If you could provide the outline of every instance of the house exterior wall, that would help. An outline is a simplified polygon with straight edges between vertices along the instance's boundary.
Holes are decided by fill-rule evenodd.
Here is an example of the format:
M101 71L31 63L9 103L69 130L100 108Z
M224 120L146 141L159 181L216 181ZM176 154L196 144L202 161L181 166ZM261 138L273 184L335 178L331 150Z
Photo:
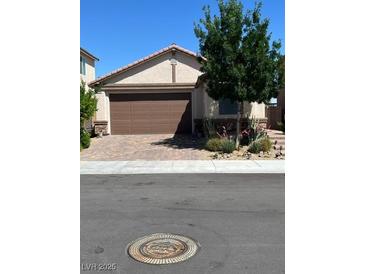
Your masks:
M198 86L200 87L195 88L192 93L192 99L193 117L195 119L200 119L204 118L205 114L204 97L204 91L202 86Z
M80 51L80 55L85 58L86 62L85 63L85 67L86 71L85 75L84 75L80 73L80 77L86 84L94 80L95 80L95 60L94 60L81 52Z
M212 119L217 125L222 124L232 124L235 128L235 122L237 118L237 114L224 114L226 115L219 114L219 102L211 98L207 93L205 84L201 84L197 87L196 87L193 93L193 105L194 109L193 113L194 117L194 127L195 131L202 131L202 119L207 118ZM267 126L266 108L265 104L252 103L244 102L243 117L241 121L243 127L247 125L247 117L252 118L258 119L260 126L265 127Z
M219 102L211 98L206 91L206 85L200 85L201 98L199 99L201 103L204 107L202 112L202 116L207 118L218 119L236 118L238 116L235 114L219 114ZM253 103L244 102L243 113L244 117L256 118L261 119L265 119L266 117L265 108L266 110L266 105L262 103L260 104L255 102ZM199 116L195 118L200 118Z
M176 82L179 83L196 83L196 82L198 78L202 73L200 70L201 65L199 63L196 59L179 52L176 52L175 56L176 62L177 60L176 71Z
M176 52L174 58L171 52L169 52L148 61L128 70L105 81L105 84L130 84L153 83L172 83L172 71L171 58L173 58L177 61L176 70L176 83L195 83L201 72L199 71L200 65L197 60L180 52Z
M108 117L107 110L107 104L106 96L105 92L100 92L96 94L96 97L98 101L97 107L97 111L95 116L95 120L99 120L103 121L107 120L107 115Z

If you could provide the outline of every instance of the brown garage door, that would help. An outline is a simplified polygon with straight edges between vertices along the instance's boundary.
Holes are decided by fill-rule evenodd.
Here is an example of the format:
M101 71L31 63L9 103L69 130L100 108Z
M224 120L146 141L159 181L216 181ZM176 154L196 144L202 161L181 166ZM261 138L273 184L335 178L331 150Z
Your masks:
M137 94L110 94L110 101L111 129L111 134L117 135L132 134L146 134L169 133L175 133L179 134L186 133L191 133L191 97L190 93L139 93Z

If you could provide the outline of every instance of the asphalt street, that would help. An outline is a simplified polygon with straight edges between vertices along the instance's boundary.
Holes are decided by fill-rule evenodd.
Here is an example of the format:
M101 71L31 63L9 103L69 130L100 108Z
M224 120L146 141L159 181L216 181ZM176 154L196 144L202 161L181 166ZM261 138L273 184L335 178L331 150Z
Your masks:
M285 208L284 181L284 174L154 174L152 175L81 175L81 273L112 273L135 274L153 273L164 274L176 273L193 274L216 273L223 274L284 273ZM166 232L185 235L196 240L200 246L198 253L187 261L169 265L150 265L138 262L129 257L126 252L127 244L140 237L157 232ZM92 268L109 264L113 267L111 271Z

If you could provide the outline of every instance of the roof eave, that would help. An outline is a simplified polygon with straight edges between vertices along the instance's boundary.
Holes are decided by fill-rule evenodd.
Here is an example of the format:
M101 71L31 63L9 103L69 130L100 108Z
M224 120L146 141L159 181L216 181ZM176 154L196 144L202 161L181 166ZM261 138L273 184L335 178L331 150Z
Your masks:
M89 52L81 47L80 46L80 50L81 52L89 57L94 60L99 61L99 59L95 56L93 55Z

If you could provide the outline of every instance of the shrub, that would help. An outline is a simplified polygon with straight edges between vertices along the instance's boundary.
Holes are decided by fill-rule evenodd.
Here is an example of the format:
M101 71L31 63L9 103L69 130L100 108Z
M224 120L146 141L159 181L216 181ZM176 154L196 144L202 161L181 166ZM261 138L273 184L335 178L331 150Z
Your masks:
M235 149L235 143L229 140L225 140L221 142L221 147L223 152L226 153L232 153Z
M270 139L268 137L264 137L260 139L259 138L259 142L261 146L261 150L264 152L266 152L270 151L272 147L272 143Z
M258 153L262 150L261 149L260 145L258 141L255 141L253 142L249 145L248 150L249 152L257 154Z
M81 149L86 148L88 148L90 145L90 135L85 129L81 128L80 131L80 145Z
M85 126L88 121L90 121L94 114L97 110L97 99L95 95L97 91L90 89L86 88L85 82L82 81L80 85L80 148L88 148L90 144L90 134L86 131Z
M96 111L97 111L97 99L95 95L98 89L97 90L93 90L86 87L86 85L84 81L82 81L80 85L80 126L83 127L85 126L85 123L91 119Z
M251 143L248 149L249 152L254 153L259 153L260 151L267 152L271 150L272 144L271 140L267 137L263 137Z
M208 140L205 146L207 150L212 151L221 151L222 149L222 140L218 138L213 138Z

